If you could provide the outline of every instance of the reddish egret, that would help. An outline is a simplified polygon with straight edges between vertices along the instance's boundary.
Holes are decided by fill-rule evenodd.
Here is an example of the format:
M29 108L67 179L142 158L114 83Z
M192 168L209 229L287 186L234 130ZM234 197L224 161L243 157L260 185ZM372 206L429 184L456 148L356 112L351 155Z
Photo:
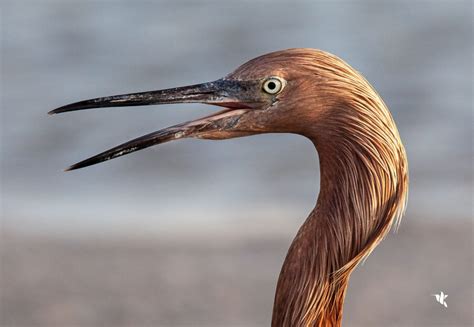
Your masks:
M319 196L315 207L299 230L289 249L278 280L273 309L272 326L340 326L344 299L350 275L359 262L370 254L388 232L392 225L397 225L404 211L408 189L408 169L405 151L395 124L383 100L361 75L338 57L322 51L311 49L290 49L267 54L249 61L225 77L212 82L162 90L105 97L82 101L61 107L50 112L51 114L92 108L182 103L203 103L226 107L222 111L203 118L169 127L135 139L71 166L68 170L78 169L127 154L154 145L183 138L226 139L265 133L294 133L310 138L319 153L321 179Z

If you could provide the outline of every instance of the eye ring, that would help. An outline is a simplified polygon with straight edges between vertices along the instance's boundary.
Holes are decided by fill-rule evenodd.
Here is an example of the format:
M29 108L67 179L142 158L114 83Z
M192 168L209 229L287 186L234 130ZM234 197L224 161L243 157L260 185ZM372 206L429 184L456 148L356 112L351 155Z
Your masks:
M283 88L285 83L284 82L281 78L277 77L269 77L263 84L263 90L267 93L273 95L274 95L280 92Z

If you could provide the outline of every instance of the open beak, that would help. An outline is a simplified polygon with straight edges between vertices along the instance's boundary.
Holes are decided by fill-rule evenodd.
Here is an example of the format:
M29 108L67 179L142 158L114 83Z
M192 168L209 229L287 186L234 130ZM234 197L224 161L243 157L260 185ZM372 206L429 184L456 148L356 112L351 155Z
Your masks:
M246 81L227 79L220 79L212 82L161 90L104 97L81 101L58 108L49 112L50 115L65 112L96 108L166 104L177 103L203 103L226 107L227 109L206 117L166 128L137 138L117 146L97 155L70 166L66 171L82 168L115 158L155 145L182 138L192 137L215 138L225 138L226 133L236 125L240 117L247 112L261 107L265 100L259 97L260 81Z

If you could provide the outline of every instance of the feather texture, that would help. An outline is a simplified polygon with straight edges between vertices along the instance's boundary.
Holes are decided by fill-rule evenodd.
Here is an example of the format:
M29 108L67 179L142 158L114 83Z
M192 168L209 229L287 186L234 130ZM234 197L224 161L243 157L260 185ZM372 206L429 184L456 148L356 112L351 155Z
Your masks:
M320 192L316 206L298 232L289 250L280 274L275 297L272 326L340 326L342 319L342 309L350 274L358 264L372 252L393 225L397 226L405 209L408 190L408 170L406 154L396 126L388 109L380 97L372 87L360 74L339 58L321 51L310 49L290 49L259 57L240 67L234 76L244 77L249 74L255 74L255 67L265 70L269 66L274 73L280 71L293 84L297 83L297 92L281 100L293 112L286 116L288 123L281 123L281 130L302 134L313 141L319 154L321 174ZM291 73L287 72L286 67L291 67Z

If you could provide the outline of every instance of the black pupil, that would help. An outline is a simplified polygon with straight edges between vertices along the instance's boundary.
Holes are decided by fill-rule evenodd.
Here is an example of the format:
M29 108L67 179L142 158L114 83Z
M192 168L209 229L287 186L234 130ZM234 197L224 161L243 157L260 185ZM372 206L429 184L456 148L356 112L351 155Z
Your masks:
M276 87L276 86L275 82L269 82L267 86L270 90L274 90Z

